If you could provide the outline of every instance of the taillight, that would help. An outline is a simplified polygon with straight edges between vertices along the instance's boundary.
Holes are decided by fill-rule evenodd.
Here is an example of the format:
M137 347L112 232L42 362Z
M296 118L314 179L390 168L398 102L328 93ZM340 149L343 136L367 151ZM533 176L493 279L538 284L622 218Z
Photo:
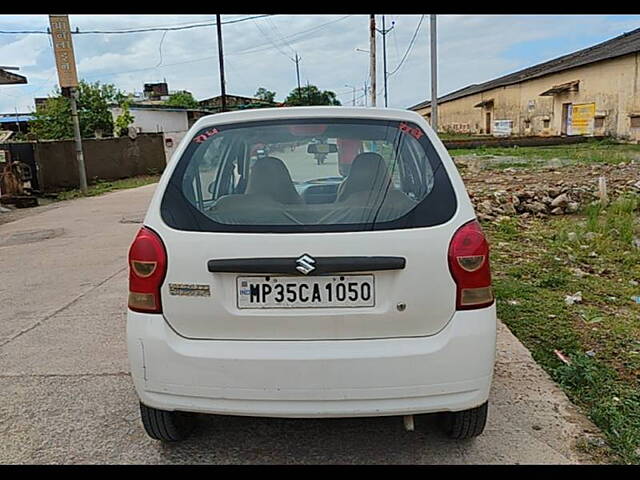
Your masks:
M491 278L489 260L489 245L478 222L474 220L465 224L456 231L450 243L448 254L449 267L457 287L456 306L457 310L463 310L481 308L491 305L494 300L491 284Z
M167 262L166 250L162 241L156 233L143 226L138 232L129 250L129 293L128 306L131 310L148 313L162 313L160 290L166 273Z

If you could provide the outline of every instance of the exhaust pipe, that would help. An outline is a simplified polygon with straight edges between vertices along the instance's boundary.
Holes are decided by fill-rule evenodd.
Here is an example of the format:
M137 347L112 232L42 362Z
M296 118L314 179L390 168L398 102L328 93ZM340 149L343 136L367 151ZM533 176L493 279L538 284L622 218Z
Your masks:
M408 431L414 431L414 419L413 415L407 415L403 417L405 430Z

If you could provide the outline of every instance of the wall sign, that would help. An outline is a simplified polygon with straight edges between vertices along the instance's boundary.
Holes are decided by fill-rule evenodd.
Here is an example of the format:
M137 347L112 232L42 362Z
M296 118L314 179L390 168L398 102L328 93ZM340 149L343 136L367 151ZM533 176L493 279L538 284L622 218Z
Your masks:
M569 123L570 127L569 135L593 135L594 127L594 121L596 108L595 103L588 103L586 104L573 104L571 110L570 109L571 115Z

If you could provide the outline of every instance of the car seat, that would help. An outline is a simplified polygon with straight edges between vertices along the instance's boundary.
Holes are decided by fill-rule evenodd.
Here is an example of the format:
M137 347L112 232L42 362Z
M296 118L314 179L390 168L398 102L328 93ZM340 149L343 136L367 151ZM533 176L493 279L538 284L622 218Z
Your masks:
M245 193L247 195L261 195L283 204L302 204L303 200L296 190L288 170L283 161L275 157L268 157L258 159L252 168Z
M356 193L363 192L371 192L377 195L383 191L390 188L391 178L384 160L379 154L372 152L365 152L356 156L352 163L350 171L348 176L338 189L336 200L338 202L344 201L350 196Z

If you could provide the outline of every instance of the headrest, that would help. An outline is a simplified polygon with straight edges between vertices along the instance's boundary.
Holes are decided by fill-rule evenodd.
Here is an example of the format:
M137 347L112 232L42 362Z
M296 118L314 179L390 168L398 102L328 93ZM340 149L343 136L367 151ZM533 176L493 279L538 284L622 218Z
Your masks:
M356 156L353 162L348 176L341 189L338 200L344 200L351 194L364 191L370 191L377 192L387 188L391 182L391 178L384 160L379 154L372 152L365 152Z
M289 172L283 161L275 157L264 157L257 160L253 166L251 172L245 193L252 194L265 195L278 202L286 204L294 204L303 203L294 186Z

